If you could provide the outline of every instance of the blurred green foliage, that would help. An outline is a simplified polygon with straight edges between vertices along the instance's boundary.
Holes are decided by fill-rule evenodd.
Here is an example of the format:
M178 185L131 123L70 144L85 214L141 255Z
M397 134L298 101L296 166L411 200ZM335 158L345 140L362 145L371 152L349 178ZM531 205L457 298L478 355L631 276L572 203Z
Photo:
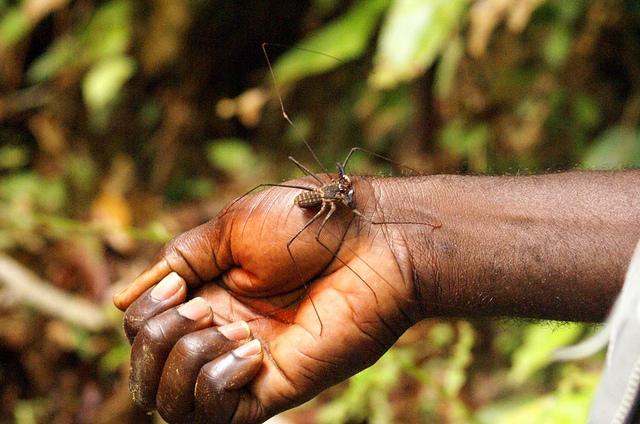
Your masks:
M109 297L108 281L128 277L126 270L143 261L168 238L211 217L226 201L258 183L300 175L286 159L291 154L319 171L301 140L306 137L325 165L337 162L353 146L363 146L425 172L515 173L578 168L612 169L640 165L640 11L637 2L620 0L408 0L193 2L0 0L0 249L19 258L58 287L96 299ZM320 422L378 422L583 423L602 359L594 358L574 364L550 364L551 351L576 340L586 332L583 325L444 321L420 325L376 364L313 404ZM11 325L0 324L0 350L21 374L7 376L0 419L23 423L60 421L99 422L98 416L134 423L147 418L113 406L127 399L124 366L128 351L124 340L113 334L82 334L74 329L50 330L35 310L25 323L21 307L0 312ZM356 155L348 168L350 173L389 173L389 166L365 155ZM262 42L274 43L267 47L276 77L275 88L260 50ZM275 93L280 93L295 130L282 119Z
M377 23L382 14L389 5L389 0L370 0L356 3L353 8L343 15L306 38L297 45L297 49L291 49L279 59L274 69L278 84L290 83L303 78L333 69L346 62L360 57L364 54L376 28Z

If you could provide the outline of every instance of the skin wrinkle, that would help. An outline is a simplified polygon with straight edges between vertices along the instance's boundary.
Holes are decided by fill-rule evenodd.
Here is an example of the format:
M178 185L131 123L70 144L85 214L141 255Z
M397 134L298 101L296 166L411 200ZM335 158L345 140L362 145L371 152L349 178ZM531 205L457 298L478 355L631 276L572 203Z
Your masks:
M242 392L241 391L238 404L247 405L251 405L247 407L251 411L243 416L239 416L241 408L236 407L233 414L231 419L231 423L234 424L240 422L244 423L247 415L254 421L257 417L262 417L266 416L266 411L263 404L257 399L249 394L250 393ZM238 420L242 419L242 421Z
M340 362L334 362L310 355L301 350L296 347L295 352L298 352L300 355L305 357L313 361L323 363L331 366L335 368L339 368L340 366Z
M398 310L405 320L406 328L409 328L416 320L411 318L408 312L406 311L405 310L405 306L402 304L397 304L398 308Z
M258 199L261 199L257 202L252 202L251 208L249 210L248 215L247 213L242 224L239 241L240 239L241 243L244 239L244 234L246 226L249 221L249 219L252 215L255 210L256 209L261 206L264 199L264 195L263 195ZM233 261L237 264L240 264L235 260Z
M214 232L213 236L209 238L209 250L211 253L212 260L215 267L215 274L221 275L224 272L219 263L218 257L219 251L222 247L227 245L228 240L220 240L220 231L219 226L221 221L215 221L212 231ZM217 247L213 246L214 242L217 242Z
M377 316L379 321L384 325L392 336L396 339L397 339L402 335L398 331L394 330L393 326L392 326L382 317L378 311L375 311L376 315Z
M238 209L236 209L231 216L231 221L227 228L229 230L224 232L227 238L225 241L218 244L218 249L224 248L222 246L228 247L229 252L231 256L231 259L233 266L239 266L235 253L235 250L233 245L232 234L232 229L235 228L236 218L237 220ZM219 218L216 222L222 222Z
M158 324L156 320L152 318L146 322L145 326L141 330L142 337L148 342L150 342L156 346L161 346L165 344L167 340L167 336L163 327L163 326Z
M268 295L261 293L253 293L249 292L245 293L237 293L233 290L233 286L234 287L238 288L238 285L233 279L230 275L230 273L225 273L222 277L223 282L228 281L232 282L229 284L225 283L224 287L228 289L230 294L239 296L243 298L256 299L263 299L268 300L274 298L290 295L294 293L303 289L303 287L296 287L283 291L272 292ZM298 299L284 305L285 308L292 305L297 301L301 299L304 295L301 296L295 299ZM244 299L238 298L234 299L241 301Z
M308 385L313 386L315 382L319 380L319 376L314 372L306 365L305 365L304 361L300 361L296 374L302 376L306 380ZM301 353L297 348L295 352Z
M344 297L344 301L345 300L351 315L351 320L359 331L366 336L371 339L374 343L378 345L382 348L381 352L386 351L387 347L375 337L364 330L360 324L360 320L356 311L360 308L354 308L352 304L351 296L348 294Z
M187 255L183 252L181 246L177 245L173 247L173 251L175 251L186 265L190 271L194 274L199 281L200 282L204 282L206 281L195 268L189 260Z
M267 343L262 343L265 354L268 359L272 364L278 373L288 385L291 390L292 388L294 392L299 391L299 388L294 379L289 376L280 365L278 361L272 353L270 345ZM284 398L293 404L295 403L295 399L286 394L281 391L280 396ZM299 327L303 329L310 334L307 329L303 327L296 324Z
M338 240L338 245L335 252L330 250L333 255L330 261L323 269L317 276L324 276L327 269L331 268L331 267L337 259L336 257L341 251L343 247L350 251L353 255L356 252L346 244L345 241L347 235L357 215L352 215L352 216L343 234L339 237L334 234L330 229L323 229L324 233L327 234L337 240Z
M272 210L274 206L277 202L277 198L273 196L272 196L269 203L268 203L265 211L264 214L265 217L269 216L270 211ZM264 233L264 228L266 224L267 219L262 219L260 229L258 232L258 236L260 240L262 240Z
M162 261L166 263L166 265L172 273L173 272L174 272L179 275L177 271L173 268L171 263L168 259L166 255L163 255L161 258Z
M379 347L379 351L374 351L374 354L377 355L381 354L386 351L388 347L382 342L380 341L374 336L365 330L364 329L360 323L356 320L353 320L354 324L358 330L359 331L376 345Z

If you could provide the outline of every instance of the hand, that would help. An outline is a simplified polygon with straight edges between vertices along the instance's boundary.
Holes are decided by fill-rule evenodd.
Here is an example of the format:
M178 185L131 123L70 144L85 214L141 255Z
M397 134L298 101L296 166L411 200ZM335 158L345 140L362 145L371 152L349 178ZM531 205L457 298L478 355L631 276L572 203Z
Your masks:
M126 309L125 330L133 343L131 387L136 403L149 410L157 407L163 417L171 422L199 419L210 422L259 423L278 412L302 403L325 389L374 363L420 315L420 309L415 301L405 250L393 226L371 225L341 204L324 226L319 219L290 243L290 255L286 245L317 212L295 206L294 199L300 190L276 187L244 198L229 207L215 219L183 234L166 245L151 266L113 301L121 309ZM368 217L379 208L372 183L359 178L354 181L356 206ZM261 342L245 343L239 354L227 353L253 337ZM313 180L307 178L287 183L313 187ZM201 297L177 308L184 299ZM214 328L229 323L233 327ZM220 334L233 333L229 338Z

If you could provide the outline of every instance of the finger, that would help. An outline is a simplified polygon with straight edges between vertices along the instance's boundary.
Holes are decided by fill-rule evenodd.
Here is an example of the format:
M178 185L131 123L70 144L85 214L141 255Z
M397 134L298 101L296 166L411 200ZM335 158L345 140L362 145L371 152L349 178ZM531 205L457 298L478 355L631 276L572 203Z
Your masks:
M171 270L167 262L160 260L159 262L155 263L136 278L133 282L120 292L113 297L113 302L115 306L121 310L127 309L131 303L137 299L144 291L153 286L157 282L169 274Z
M185 421L185 417L192 415L195 407L194 398L194 388L198 374L203 365L239 346L243 341L247 341L251 334L248 324L243 320L217 328L209 328L183 336L176 344L172 350L165 364L156 399L157 407L160 414L166 421L171 422Z
M184 335L211 325L212 319L212 312L210 306L204 299L197 297L179 307L166 311L159 315L148 320L135 338L132 348L131 359L130 389L134 402L147 411L155 410L155 401L158 385L165 362L171 350L177 341Z
M149 289L140 297L134 302L130 306L126 311L124 317L124 330L131 344L139 331L147 320L179 304L184 302L186 295L186 284L183 278L176 273L172 272L161 280L155 287Z
M210 280L218 276L222 272L232 266L233 261L229 246L227 232L228 213L184 233L167 243L154 260L152 265L132 282L129 286L114 296L113 301L117 308L124 310L145 291L174 270L184 278L189 287L193 287L204 281Z
M264 412L259 401L248 392L241 389L253 379L260 369L263 355L260 342L254 339L231 352L205 365L201 370L198 376L195 388L195 422L204 423L255 422L264 417Z

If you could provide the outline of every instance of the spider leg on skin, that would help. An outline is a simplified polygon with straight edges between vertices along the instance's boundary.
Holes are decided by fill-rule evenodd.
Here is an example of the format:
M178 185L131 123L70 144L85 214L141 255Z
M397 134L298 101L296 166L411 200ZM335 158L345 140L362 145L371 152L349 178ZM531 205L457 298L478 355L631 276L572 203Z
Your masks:
M301 272L299 267L295 259L291 250L291 245L302 233L306 229L316 221L320 218L321 215L325 212L327 207L324 201L319 211L296 233L287 243L286 247L289 255L295 268L300 280L300 282L304 284L306 290L308 291L308 283L304 279ZM318 311L314 302L309 293L307 291L307 295L313 307L320 324L320 335L322 335L323 325L319 315Z
M356 275L369 289L372 293L377 303L378 300L377 295L371 286L367 283L365 279L361 276L348 264L344 260L338 256L337 252L333 252L326 244L321 241L320 237L321 233L325 226L329 218L333 215L337 208L335 203L331 201L331 206L329 211L323 220L316 234L315 239L321 246L332 254L334 258Z

